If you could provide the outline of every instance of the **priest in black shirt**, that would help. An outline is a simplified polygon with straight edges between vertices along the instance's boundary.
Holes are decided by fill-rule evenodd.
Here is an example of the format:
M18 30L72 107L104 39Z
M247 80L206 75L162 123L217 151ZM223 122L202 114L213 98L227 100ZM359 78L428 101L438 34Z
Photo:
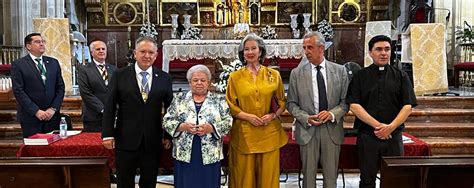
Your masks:
M376 176L379 169L382 156L399 156L403 155L403 151L402 132L404 128L404 123L412 111L412 107L416 106L416 99L413 88L407 73L389 65L391 52L391 40L388 36L379 35L372 38L369 42L369 54L373 60L373 64L357 72L354 76L349 86L346 102L350 105L350 109L356 116L354 127L358 129L357 144L359 160L360 176L360 187L375 187Z

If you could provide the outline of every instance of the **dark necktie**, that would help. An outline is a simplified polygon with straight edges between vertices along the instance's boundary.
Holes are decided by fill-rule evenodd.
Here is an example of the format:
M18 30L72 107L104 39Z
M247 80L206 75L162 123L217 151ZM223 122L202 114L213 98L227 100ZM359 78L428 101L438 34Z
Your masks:
M328 109L328 104L326 90L324 78L321 72L321 66L318 66L316 67L317 71L317 83L318 87L319 103L319 112L323 111Z
M44 84L46 81L46 77L47 73L43 63L42 63L40 58L36 58L35 60L37 63L37 67L39 70Z

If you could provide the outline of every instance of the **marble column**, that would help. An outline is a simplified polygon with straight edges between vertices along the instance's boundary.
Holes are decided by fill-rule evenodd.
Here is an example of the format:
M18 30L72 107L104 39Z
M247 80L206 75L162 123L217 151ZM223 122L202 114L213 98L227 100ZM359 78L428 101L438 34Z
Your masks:
M64 0L17 0L13 1L6 1L9 3L4 3L4 6L10 6L3 8L9 10L7 23L4 18L4 24L5 28L11 28L5 32L6 40L11 41L10 45L15 45L24 46L23 41L24 37L30 33L34 32L33 23L33 18L43 18L47 17L52 18L64 18Z

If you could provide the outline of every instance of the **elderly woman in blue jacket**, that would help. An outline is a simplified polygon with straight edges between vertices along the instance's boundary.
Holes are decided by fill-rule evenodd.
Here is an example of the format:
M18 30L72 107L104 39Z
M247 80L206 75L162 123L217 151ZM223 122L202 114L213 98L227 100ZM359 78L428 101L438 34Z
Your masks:
M220 174L221 166L220 161L224 158L223 151L223 137L231 130L232 118L224 96L215 94L208 91L211 78L210 70L205 65L195 65L188 70L186 77L189 83L191 90L186 93L178 93L174 98L163 119L163 127L173 138L173 158L175 158L174 167L174 184L176 188L186 188L190 187L197 188L205 188L220 187Z

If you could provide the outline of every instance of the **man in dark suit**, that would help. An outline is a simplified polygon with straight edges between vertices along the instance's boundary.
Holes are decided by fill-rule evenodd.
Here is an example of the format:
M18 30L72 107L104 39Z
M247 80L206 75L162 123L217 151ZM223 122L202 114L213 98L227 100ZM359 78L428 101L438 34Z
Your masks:
M102 128L102 117L104 110L104 106L107 95L108 84L116 67L105 62L107 54L107 49L106 45L103 41L97 40L90 43L91 57L92 55L93 62L81 67L78 72L78 81L82 103L82 117L84 129L82 130L85 132L101 132Z
M318 162L320 161L324 178L323 185L324 188L333 188L337 187L336 181L340 150L344 139L343 124L342 118L348 112L348 106L345 101L348 84L348 78L347 73L344 67L340 65L326 60L324 56L325 44L325 38L318 32L310 32L304 36L303 43L304 52L307 59L307 63L303 62L296 68L292 70L290 77L287 102L287 110L296 118L295 127L296 142L300 145L301 158L303 169L303 188L312 188L316 187L316 174L318 166Z
M31 33L25 37L24 44L29 54L13 62L11 71L13 92L17 102L17 119L22 127L23 137L28 137L37 133L43 133L50 132L59 128L60 114L59 110L63 101L64 93L64 84L59 63L57 59L42 55L45 51L45 43L40 33Z
M152 66L157 56L157 47L156 43L152 38L146 37L142 37L136 40L134 54L136 61L135 65L130 66L117 70L112 77L110 84L105 106L102 128L103 145L109 149L115 148L116 165L117 175L117 184L119 188L135 186L134 182L136 169L140 167L140 178L139 183L140 187L155 187L159 164L159 159L163 135L162 126L162 110L168 108L173 98L172 90L171 77L166 73ZM170 140L165 139L162 144L166 147L170 147Z

